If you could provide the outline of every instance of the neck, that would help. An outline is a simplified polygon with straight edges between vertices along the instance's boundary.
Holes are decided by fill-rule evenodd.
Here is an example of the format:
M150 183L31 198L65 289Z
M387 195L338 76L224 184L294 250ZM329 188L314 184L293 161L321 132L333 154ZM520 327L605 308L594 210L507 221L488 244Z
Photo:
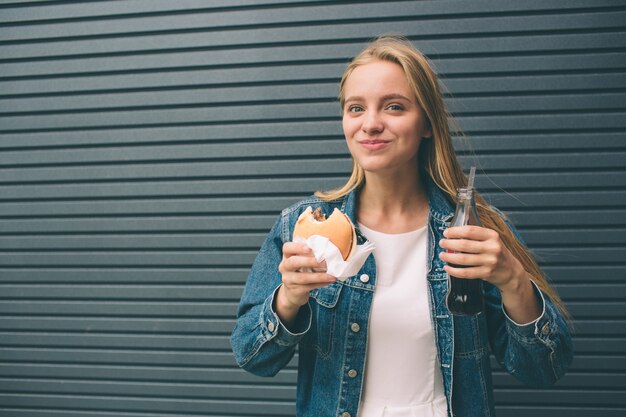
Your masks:
M421 180L419 171L416 166L411 172L397 172L385 174L365 172L365 183L360 191L358 211L358 221L371 229L395 233L399 233L420 227L426 222L428 210L428 197Z

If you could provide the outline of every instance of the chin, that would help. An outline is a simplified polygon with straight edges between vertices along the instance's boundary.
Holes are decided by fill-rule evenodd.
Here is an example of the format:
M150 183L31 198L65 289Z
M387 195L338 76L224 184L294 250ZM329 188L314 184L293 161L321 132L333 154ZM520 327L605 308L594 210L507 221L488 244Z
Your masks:
M370 173L377 173L386 171L393 167L388 164L376 163L360 163L359 161L359 164L364 171Z
M399 161L397 160L393 161L385 160L373 160L369 158L365 158L365 160L356 160L359 165L366 173L377 174L405 171L412 171L417 165L417 161L413 160L406 161L406 160Z

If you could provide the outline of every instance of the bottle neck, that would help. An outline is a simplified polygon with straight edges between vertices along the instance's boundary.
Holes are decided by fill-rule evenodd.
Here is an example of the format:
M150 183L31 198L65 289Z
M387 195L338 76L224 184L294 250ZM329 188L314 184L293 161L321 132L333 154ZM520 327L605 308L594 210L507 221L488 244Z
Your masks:
M473 188L459 188L457 192L457 203L454 216L451 221L451 226L475 225L479 226L481 225L475 203L475 194Z
M465 200L472 200L474 197L474 189L472 188L458 188L457 191L457 199L458 201Z

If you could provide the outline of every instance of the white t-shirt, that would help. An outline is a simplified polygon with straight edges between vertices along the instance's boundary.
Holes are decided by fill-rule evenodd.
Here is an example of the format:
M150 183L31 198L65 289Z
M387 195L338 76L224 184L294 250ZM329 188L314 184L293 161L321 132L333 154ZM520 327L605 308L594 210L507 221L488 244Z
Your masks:
M358 417L447 417L447 406L435 343L435 338L431 317L427 278L428 230L427 226L407 233L389 234L378 232L359 224L359 229L366 238L375 244L374 254L377 267L376 286L371 309L363 389Z

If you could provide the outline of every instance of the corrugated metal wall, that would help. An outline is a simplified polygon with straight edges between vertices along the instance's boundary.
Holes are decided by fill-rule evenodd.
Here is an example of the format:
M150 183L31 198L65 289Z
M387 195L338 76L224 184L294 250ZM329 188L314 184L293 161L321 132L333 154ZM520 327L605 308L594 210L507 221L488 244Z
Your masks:
M124 1L1 1L0 15L0 416L293 416L294 365L270 380L253 377L236 368L227 342L247 270L279 209L317 189L340 185L350 169L340 127L336 84L346 62L374 35L391 31L405 33L433 60L451 92L450 107L472 140L484 173L477 178L480 189L514 219L531 247L538 253L576 319L576 359L568 376L549 392L523 388L499 369L494 372L499 416L626 416L626 76L626 4L623 0L457 1L376 1L212 0L132 0Z

